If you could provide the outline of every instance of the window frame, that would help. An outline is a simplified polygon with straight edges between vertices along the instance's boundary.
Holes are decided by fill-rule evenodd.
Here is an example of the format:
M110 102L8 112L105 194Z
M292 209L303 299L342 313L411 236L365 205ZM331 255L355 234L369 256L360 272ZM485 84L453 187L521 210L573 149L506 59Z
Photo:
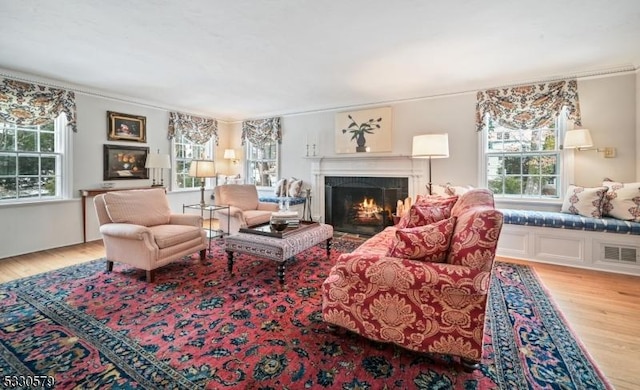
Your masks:
M194 185L187 187L179 187L177 182L179 174L179 163L183 161L185 162L185 168L184 173L188 174L189 164L191 160L201 158L215 160L214 149L214 141L210 140L203 145L190 141L181 133L177 133L171 140L171 166L174 167L171 171L170 185L169 188L171 192L186 192L200 190L201 186L199 181L196 179L193 180ZM198 151L192 152L193 156L189 158L177 157L177 147L180 145L184 145L187 147L195 148L202 147L202 151L200 156L195 155ZM215 186L215 178L205 178L205 189L210 190Z
M0 151L0 155L8 155L17 157L22 156L38 157L38 173L35 175L25 175L28 176L37 177L39 182L42 182L42 178L51 177L55 177L55 190L53 195L44 195L40 194L32 197L20 197L19 191L13 198L0 199L0 205L40 203L51 202L70 199L72 196L72 190L71 186L73 182L72 155L72 147L71 132L66 115L67 114L61 113L52 121L53 125L54 151L44 151L40 150L41 144L40 139L42 131L50 133L42 128L48 125L21 125L10 123L3 124L4 127L11 128L15 131L14 140L14 149ZM20 129L30 131L36 132L36 142L38 150L32 151L23 151L17 150L17 134ZM42 175L42 157L55 157L55 175ZM24 176L19 173L18 166L16 165L15 177L17 181L19 177ZM10 177L10 175L1 175L5 177Z
M245 167L244 172L247 184L255 184L254 178L251 166L252 166L252 162L275 162L275 179L271 186L256 185L258 190L269 190L274 188L278 178L280 177L280 166L281 168L280 159L281 152L280 150L281 144L278 140L273 141L269 141L269 144L274 144L275 148L275 158L252 159L253 154L250 148L254 147L250 141L246 139L245 150Z
M531 196L523 194L494 194L496 201L508 203L529 204L561 204L565 193L569 183L573 182L573 155L569 150L563 149L562 145L565 132L573 128L573 122L568 119L568 111L564 107L555 121L555 126L557 135L556 144L553 154L557 155L556 167L558 180L557 192L555 196ZM484 125L482 130L479 134L478 143L479 158L478 171L478 175L480 186L484 188L489 188L488 177L488 165L489 157L497 155L488 151L488 132L490 119L488 115L484 118ZM520 129L523 130L543 130L541 129ZM541 153L537 155L546 155L550 153ZM527 154L537 154L535 152Z

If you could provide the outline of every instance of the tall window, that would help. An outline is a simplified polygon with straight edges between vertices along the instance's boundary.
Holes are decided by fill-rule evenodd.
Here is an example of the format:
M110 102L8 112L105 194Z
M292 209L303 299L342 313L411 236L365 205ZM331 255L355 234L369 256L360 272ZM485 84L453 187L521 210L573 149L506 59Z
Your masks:
M270 187L274 186L278 179L279 175L279 153L278 149L279 143L276 141L269 141L264 143L260 148L247 140L247 170L246 175L248 183L263 187Z
M175 187L178 189L191 189L200 187L200 179L189 176L189 168L191 160L202 158L213 159L212 141L203 144L199 144L190 141L182 134L178 134L173 138L174 162L172 165L175 169Z
M66 153L67 119L65 114L61 114L57 119L43 125L25 125L4 123L0 124L0 202L8 202L18 200L45 199L54 199L63 197L63 179Z
M562 191L562 154L559 146L566 122L566 114L564 110L555 123L548 127L533 129L512 129L495 125L489 117L484 138L484 165L486 169L486 186L493 191L496 196L519 198L558 199Z

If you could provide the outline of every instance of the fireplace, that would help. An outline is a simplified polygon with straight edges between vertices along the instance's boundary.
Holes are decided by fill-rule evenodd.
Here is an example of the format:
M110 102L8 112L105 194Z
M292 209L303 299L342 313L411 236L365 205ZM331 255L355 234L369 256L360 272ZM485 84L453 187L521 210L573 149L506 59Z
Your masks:
M341 177L327 176L325 180L325 220L338 231L371 235L381 231L386 227L393 224L392 214L395 210L398 200L404 200L408 195L408 179L400 177Z

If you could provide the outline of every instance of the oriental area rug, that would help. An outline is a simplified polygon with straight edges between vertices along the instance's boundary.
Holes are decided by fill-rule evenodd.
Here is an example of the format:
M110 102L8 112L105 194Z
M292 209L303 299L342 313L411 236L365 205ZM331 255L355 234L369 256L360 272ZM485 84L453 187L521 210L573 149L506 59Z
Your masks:
M455 358L414 353L391 345L373 342L346 331L330 331L322 320L320 287L340 252L353 250L353 243L337 238L331 259L327 259L323 248L318 246L305 251L287 265L286 286L280 289L274 262L246 255L237 255L232 276L227 272L224 252L218 243L212 244L213 257L203 261L188 257L157 271L155 283L146 283L143 272L118 263L112 273L105 273L105 260L97 260L0 285L0 376L11 387L34 388L35 379L48 385L43 388L122 389L527 389L551 388L574 389L607 389L611 387L567 325L530 268L520 265L497 263L491 288L485 336L486 347L481 368L472 373L465 373Z

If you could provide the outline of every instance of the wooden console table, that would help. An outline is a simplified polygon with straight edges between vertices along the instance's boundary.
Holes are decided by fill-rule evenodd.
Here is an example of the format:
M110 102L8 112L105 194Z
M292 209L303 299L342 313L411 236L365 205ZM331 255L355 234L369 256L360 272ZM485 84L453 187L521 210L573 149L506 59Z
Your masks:
M88 197L93 197L100 194L113 191L129 190L138 189L149 189L154 187L137 187L135 188L109 188L87 189L83 189L79 190L82 197L82 209L83 231L83 242L85 243L87 242L86 235L87 237L86 226L86 201Z

